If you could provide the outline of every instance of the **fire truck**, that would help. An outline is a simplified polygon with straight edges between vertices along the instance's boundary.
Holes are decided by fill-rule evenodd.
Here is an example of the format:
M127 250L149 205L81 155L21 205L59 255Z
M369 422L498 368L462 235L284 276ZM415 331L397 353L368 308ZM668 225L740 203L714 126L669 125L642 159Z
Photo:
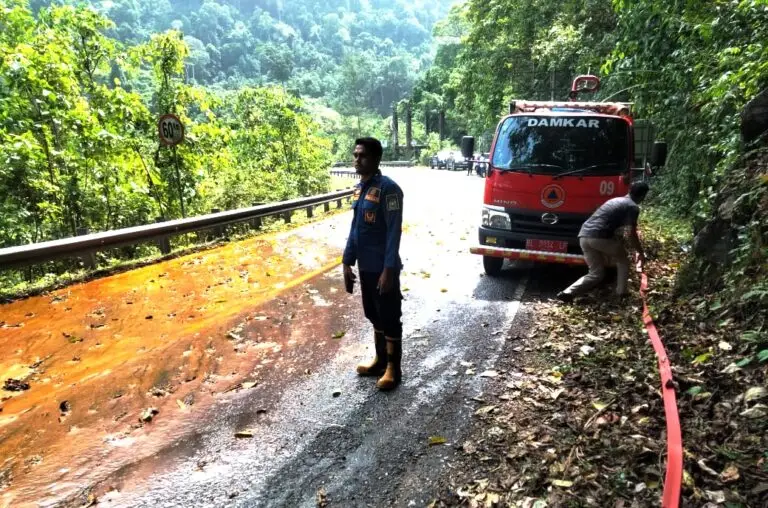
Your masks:
M583 222L602 204L611 198L627 194L630 184L637 178L646 179L666 161L666 143L645 139L643 146L650 146L650 158L636 154L636 126L631 114L631 103L579 101L579 93L596 93L600 86L599 78L590 74L574 78L568 102L515 100L510 103L509 114L500 119L493 139L486 173L481 225L479 229L479 244L470 249L470 253L482 255L485 272L493 277L502 271L504 259L554 263L585 264L578 240L578 233ZM462 152L472 154L475 139L466 136L462 141ZM641 158L643 166L637 167Z

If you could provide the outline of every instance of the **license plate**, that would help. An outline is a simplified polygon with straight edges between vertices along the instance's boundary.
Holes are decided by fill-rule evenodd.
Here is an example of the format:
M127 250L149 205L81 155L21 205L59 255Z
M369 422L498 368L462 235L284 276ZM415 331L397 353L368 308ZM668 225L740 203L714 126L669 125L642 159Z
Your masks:
M561 241L538 239L526 239L526 249L530 250L565 253L567 252L568 242L566 241Z

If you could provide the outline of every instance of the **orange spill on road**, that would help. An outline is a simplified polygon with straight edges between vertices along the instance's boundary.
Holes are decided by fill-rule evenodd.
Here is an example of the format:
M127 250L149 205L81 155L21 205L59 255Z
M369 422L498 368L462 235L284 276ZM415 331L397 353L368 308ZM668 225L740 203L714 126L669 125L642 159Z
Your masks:
M103 447L109 441L116 447L141 425L138 416L146 407L173 407L181 414L194 400L194 394L231 375L237 353L226 338L232 322L254 319L253 309L284 291L340 264L339 249L314 242L308 250L307 240L292 234L265 236L58 290L52 293L0 306L0 384L11 378L27 381L31 388L20 392L0 391L0 491L31 475L52 475L50 482L60 477L76 464L88 466L82 456ZM0 495L0 505L10 498Z

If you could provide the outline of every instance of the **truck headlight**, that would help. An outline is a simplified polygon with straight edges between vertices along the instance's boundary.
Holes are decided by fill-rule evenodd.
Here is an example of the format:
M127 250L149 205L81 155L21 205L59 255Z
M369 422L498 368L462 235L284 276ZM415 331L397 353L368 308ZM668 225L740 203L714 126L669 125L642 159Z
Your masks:
M482 226L499 229L511 230L511 220L508 214L500 207L484 206L482 210Z

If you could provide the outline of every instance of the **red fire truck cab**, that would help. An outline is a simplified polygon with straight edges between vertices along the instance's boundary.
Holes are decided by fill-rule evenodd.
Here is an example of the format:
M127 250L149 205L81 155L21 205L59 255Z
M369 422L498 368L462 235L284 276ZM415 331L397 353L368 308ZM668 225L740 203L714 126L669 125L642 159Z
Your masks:
M633 168L635 161L634 126L629 103L576 101L579 92L593 92L599 90L599 79L594 76L579 76L574 80L569 102L533 101L516 100L511 103L509 114L500 120L491 147L490 161L486 175L481 225L479 229L479 245L471 248L471 253L482 255L486 274L496 275L500 272L505 258L547 262L584 264L577 236L582 223L607 199L627 194L634 172L647 176L653 166L662 166L666 155L666 144L655 143L651 162L644 168Z

